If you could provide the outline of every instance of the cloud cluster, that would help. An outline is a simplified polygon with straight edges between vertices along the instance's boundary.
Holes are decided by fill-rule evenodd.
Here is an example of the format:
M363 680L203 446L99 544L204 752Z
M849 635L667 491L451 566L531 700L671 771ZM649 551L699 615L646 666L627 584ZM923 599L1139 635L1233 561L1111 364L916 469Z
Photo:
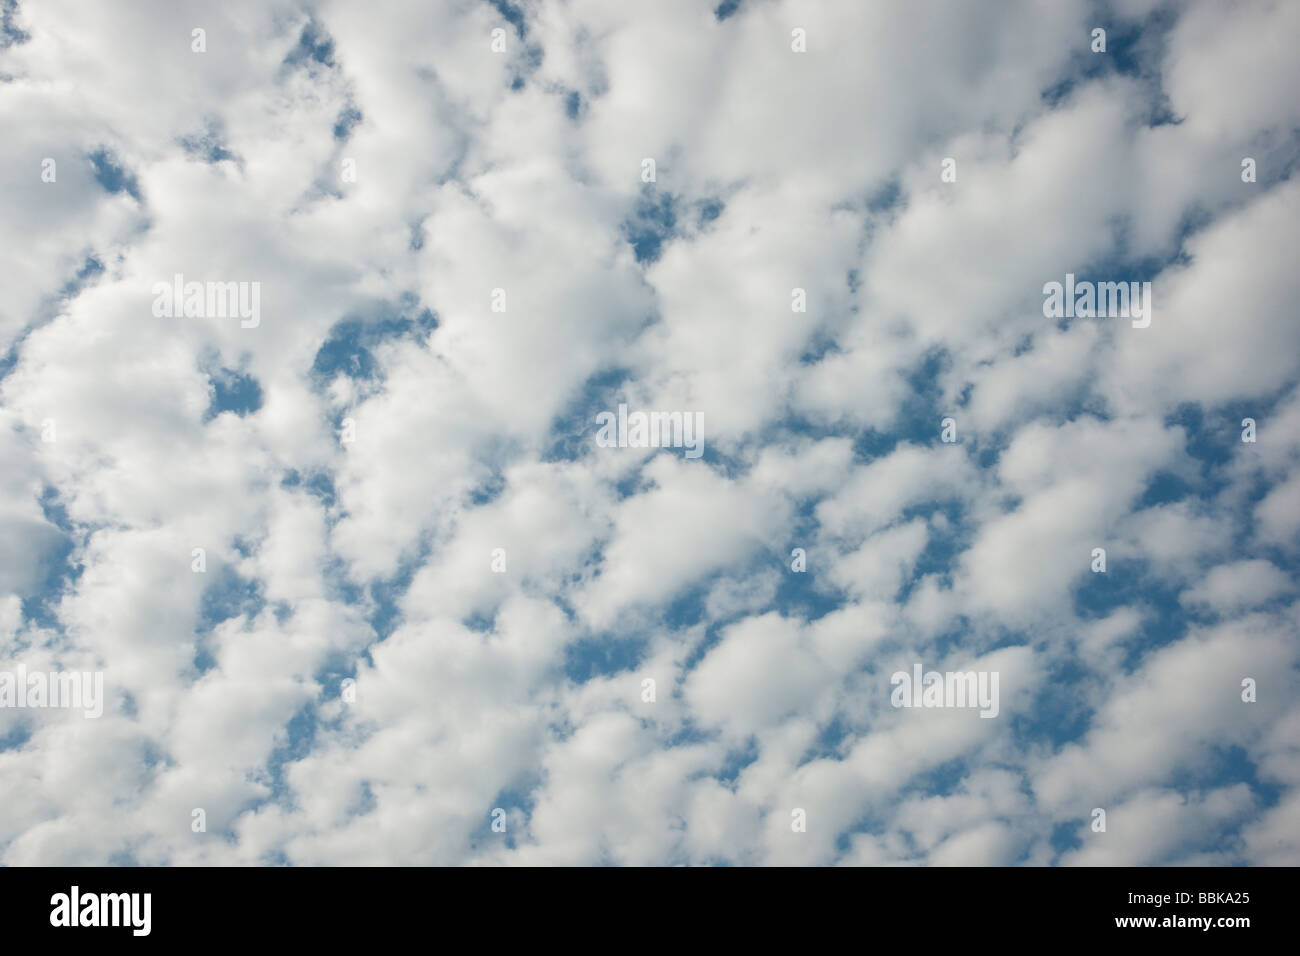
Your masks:
M0 231L6 262L0 338L0 668L102 671L108 705L98 721L74 711L0 709L0 861L9 864L1293 864L1300 861L1300 606L1294 574L1300 550L1300 279L1293 264L1300 214L1297 6L1280 2L944 3L465 2L11 3L0 36ZM1152 321L1043 315L1043 286L1065 278L1152 283ZM999 674L1000 712L891 706L891 674L924 670ZM618 407L702 415L705 449L597 446L595 415ZM258 285L261 319L154 315L151 288L174 278Z

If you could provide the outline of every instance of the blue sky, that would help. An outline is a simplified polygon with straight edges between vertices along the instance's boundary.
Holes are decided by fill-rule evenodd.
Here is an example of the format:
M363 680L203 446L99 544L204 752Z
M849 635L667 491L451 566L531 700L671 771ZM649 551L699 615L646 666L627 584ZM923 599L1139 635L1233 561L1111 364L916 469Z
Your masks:
M449 2L416 13L394 3L146 4L134 15L9 0L0 10L0 97L17 133L1 147L10 282L0 302L0 671L102 671L106 712L0 707L0 861L7 864L1276 865L1300 860L1297 550L1300 546L1300 340L1295 258L1300 130L1292 5L1131 0L957 9L945 4ZM1044 284L1150 282L1151 325L1122 316L1045 318ZM596 416L620 408L700 417L704 450L599 445ZM998 676L998 708L894 706L892 675L922 669ZM261 314L159 315L152 289L183 280L258 285Z

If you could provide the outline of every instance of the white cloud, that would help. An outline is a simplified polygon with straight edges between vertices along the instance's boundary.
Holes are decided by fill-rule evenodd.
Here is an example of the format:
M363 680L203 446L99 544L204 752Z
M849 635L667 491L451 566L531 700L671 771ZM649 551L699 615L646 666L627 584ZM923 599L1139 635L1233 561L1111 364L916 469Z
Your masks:
M151 4L124 12L52 0L18 7L27 40L0 51L0 102L12 131L0 146L0 235L9 263L0 319L0 666L102 669L108 700L103 718L0 710L0 861L10 864L737 863L744 864L1283 863L1296 861L1295 548L1300 527L1295 240L1293 5L1192 3L1166 17L1148 0L1115 4L1121 29L1147 18L1135 70L1087 52L1090 5L750 4L720 22L705 2L529 4L522 35L489 3ZM1069 272L1123 280L1153 275L1154 321L1043 318L1041 288ZM998 671L1000 715L890 707L888 675L921 660L926 668ZM703 414L705 457L595 445L593 415L618 405ZM263 321L154 317L151 287L180 272L189 280L260 282ZM234 371L256 381L261 403L212 414ZM1052 837L1063 823L1080 825L1078 847L1061 853ZM1243 758L1278 795L1223 768ZM1092 806L1108 808L1107 834L1086 829ZM1258 419L1258 442L1240 442L1241 417ZM1108 549L1106 577L1089 572L1095 547ZM1257 159L1259 182L1240 181L1242 157ZM940 441L942 418L956 419L959 442ZM191 52L192 28L207 30L207 53ZM807 53L790 50L793 27L807 30Z

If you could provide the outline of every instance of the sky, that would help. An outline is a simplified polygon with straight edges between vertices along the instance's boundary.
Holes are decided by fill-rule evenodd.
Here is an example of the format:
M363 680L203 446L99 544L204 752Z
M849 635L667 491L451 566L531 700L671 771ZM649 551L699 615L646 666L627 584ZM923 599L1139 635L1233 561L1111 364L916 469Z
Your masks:
M102 674L104 711L0 704L0 863L8 865L1294 865L1300 863L1300 269L1299 4L1261 0L953 3L763 0L122 3L0 0L0 674ZM898 673L995 675L998 706L898 706ZM1148 316L1049 314L1046 285L1138 282ZM702 444L600 441L598 419L623 407L698 423ZM236 291L223 307L187 309L189 283Z

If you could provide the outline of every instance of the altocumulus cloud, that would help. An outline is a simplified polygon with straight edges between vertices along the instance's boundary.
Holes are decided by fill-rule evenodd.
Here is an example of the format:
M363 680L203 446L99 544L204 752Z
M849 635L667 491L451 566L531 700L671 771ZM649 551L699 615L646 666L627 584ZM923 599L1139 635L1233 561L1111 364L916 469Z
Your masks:
M1296 564L1300 541L1300 241L1298 5L1266 2L936 3L281 2L94 4L8 2L0 44L0 242L0 672L102 675L102 716L56 706L0 705L0 860L7 864L672 864L1300 864L1300 700ZM1140 322L1113 308L1115 284L1142 291ZM1065 305L1065 278L1099 297Z

